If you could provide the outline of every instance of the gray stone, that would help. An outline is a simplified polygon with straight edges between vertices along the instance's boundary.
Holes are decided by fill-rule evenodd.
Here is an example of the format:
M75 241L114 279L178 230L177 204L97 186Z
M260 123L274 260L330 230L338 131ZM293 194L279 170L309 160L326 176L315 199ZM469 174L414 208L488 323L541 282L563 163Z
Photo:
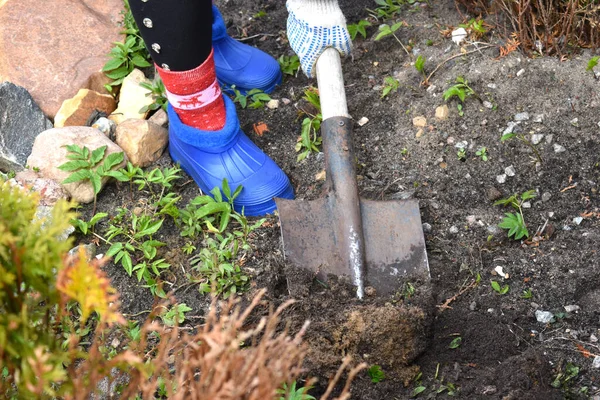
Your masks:
M544 135L542 134L533 134L531 137L531 143L534 145L536 145L540 143L544 137Z
M506 174L496 175L496 181L501 184L505 183L507 178L507 176Z
M432 231L432 226L428 223L423 223L422 226L423 231L426 233L428 233Z
M510 177L515 176L516 172L514 166L510 165L510 166L505 168L505 174Z
M577 217L573 218L573 223L577 225L580 225L583 220L583 218L581 217Z
M542 201L545 202L549 201L551 197L551 193L547 192L544 192L542 195Z
M600 367L600 356L595 356L593 361L592 364L592 368L597 369L599 369Z
M35 102L26 89L8 82L2 82L0 86L0 171L21 170L26 164L27 158L30 154L35 139L40 132L52 128L52 124Z
M555 153L561 153L566 151L566 148L563 146L559 144L555 143L553 146Z
M528 112L523 112L516 114L514 117L514 121L518 122L521 121L525 121L530 119L530 116Z
M575 127L579 127L579 123L578 118L575 118L570 121L570 124Z
M503 131L503 135L511 133L513 133L515 128L519 125L519 122L517 122L510 121L508 124L507 128Z
M580 306L576 305L568 305L564 306L565 311L569 313L572 312L580 310Z
M484 107L490 109L494 108L492 103L488 101L484 101L483 104Z
M535 312L536 320L541 323L549 323L554 322L554 315L550 312L546 311L536 310Z
M542 114L538 114L534 116L533 122L538 123L542 123L544 119L544 115Z
M449 232L452 234L456 234L460 231L459 230L456 226L453 226L449 228Z

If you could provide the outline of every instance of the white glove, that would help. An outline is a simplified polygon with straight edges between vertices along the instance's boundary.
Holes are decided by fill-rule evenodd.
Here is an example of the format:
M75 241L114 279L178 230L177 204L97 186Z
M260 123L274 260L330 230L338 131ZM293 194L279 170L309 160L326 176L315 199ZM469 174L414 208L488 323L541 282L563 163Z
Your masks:
M318 58L328 46L338 50L342 56L347 56L352 51L352 43L346 25L346 20L336 0L287 0L286 4L289 14L287 22L287 34L290 45L299 58L303 70L308 77L313 77L313 70Z

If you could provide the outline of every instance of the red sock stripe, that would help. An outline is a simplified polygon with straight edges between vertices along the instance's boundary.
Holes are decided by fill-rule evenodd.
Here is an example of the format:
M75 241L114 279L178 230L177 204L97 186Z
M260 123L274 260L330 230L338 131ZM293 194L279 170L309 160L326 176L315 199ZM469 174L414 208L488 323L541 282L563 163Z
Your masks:
M158 72L165 86L169 101L184 124L201 130L219 130L223 128L226 119L224 102L216 76L212 50L207 60L197 67L188 71L172 71L156 66Z

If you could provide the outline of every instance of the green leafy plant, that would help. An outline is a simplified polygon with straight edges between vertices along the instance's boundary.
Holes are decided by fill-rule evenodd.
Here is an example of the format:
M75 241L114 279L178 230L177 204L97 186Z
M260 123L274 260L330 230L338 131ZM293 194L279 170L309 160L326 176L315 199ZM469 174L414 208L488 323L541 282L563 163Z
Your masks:
M580 372L580 368L576 365L572 363L567 363L565 366L564 371L560 371L556 376L551 385L552 387L556 388L560 388L567 389L572 383L575 378L577 378Z
M465 161L467 153L466 148L459 148L457 151L457 157L459 161Z
M371 15L373 17L377 19L384 19L382 20L390 19L396 16L399 12L401 8L401 2L397 0L374 0L377 6L374 10L368 9L367 10Z
M479 38L483 36L487 33L487 30L484 25L484 21L482 19L478 19L472 18L467 23L463 24L459 24L459 27L461 27L468 31L471 31L476 38Z
M505 217L499 225L499 227L508 231L508 238L512 237L516 240L529 237L529 233L527 229L523 214L522 204L528 200L536 197L535 191L531 190L523 193L519 196L518 194L514 194L508 198L498 200L493 205L510 206L517 211L514 213L505 213Z
M534 159L538 161L536 162L542 163L542 159L541 155L535 146L526 138L524 134L519 133L509 132L510 133L506 133L501 136L501 141L502 143L516 137L517 139L529 147L535 155L537 157Z
M388 36L393 36L395 39L401 46L407 55L411 58L411 54L396 34L396 31L406 23L401 21L396 23L392 25L385 24L381 24L378 28L378 32L374 40L378 41Z
M458 336L451 341L448 347L448 348L453 349L459 348L462 343L462 337Z
M76 218L71 219L70 223L84 235L86 235L90 232L92 232L96 224L101 220L107 217L109 214L101 212L103 213L97 213L88 221Z
M172 306L163 313L160 317L163 323L167 326L171 327L182 324L185 320L185 314L193 309L183 303L179 304L176 304Z
M454 97L457 97L461 102L457 104L457 108L460 116L464 115L463 109L464 103L467 97L473 96L479 98L476 92L468 85L468 81L462 76L458 76L456 79L456 84L447 89L443 94L444 101L448 101Z
M235 93L234 102L239 103L241 107L245 109L248 107L254 109L263 108L267 102L271 100L270 96L259 89L253 89L249 90L246 94L242 94L233 84L230 89Z
M136 67L143 68L151 66L149 54L132 15L127 1L125 1L125 8L123 22L125 29L122 33L126 35L124 43L114 42L115 46L111 50L109 54L109 59L102 69L106 76L114 80L113 82L105 86L108 91L112 91L112 87L120 85L125 77L131 73Z
M265 10L261 10L252 16L254 17L252 18L259 19L257 18L262 18L266 16L267 16L267 12Z
M287 56L282 54L277 60L283 73L288 75L295 76L300 67L299 59L297 55Z
M533 294L531 289L529 288L525 290L523 290L521 297L521 298L525 299L529 299L533 298Z
M372 365L367 371L368 375L373 383L378 383L384 380L385 378L385 374L381 367L378 365Z
M593 71L593 69L597 66L600 59L600 56L593 56L588 62L587 66L586 71Z
M363 38L366 38L366 28L371 26L370 22L366 20L360 20L355 24L351 24L347 25L347 28L352 40L356 40L355 39L359 33Z
M506 284L502 286L496 281L491 280L491 286L494 291L500 295L503 295L509 292L510 288L509 289L509 285Z
M399 81L396 79L390 76L384 78L384 86L383 86L381 98L383 98L387 97L390 93L394 93L398 90L399 86Z
M145 96L151 96L154 102L145 106L140 109L140 113L145 113L149 111L157 110L161 108L166 111L167 109L168 100L166 96L166 90L162 81L162 80L157 73L152 83L143 82L139 85L145 88L150 91Z
M478 150L477 150L475 154L479 157L480 157L482 161L487 161L488 159L487 151L487 147L482 147Z
M425 58L421 55L419 55L416 60L414 65L416 70L420 73L421 73L424 79L423 82L425 82L427 81L427 77L425 73L424 66L425 68Z
M67 145L67 159L71 160L57 167L58 169L68 172L72 172L62 183L64 184L85 181L90 181L94 194L94 204L93 213L95 214L97 200L97 196L101 189L103 178L111 176L111 170L124 161L124 152L111 153L104 158L107 146L102 146L90 152L87 147L80 147L76 145ZM101 165L102 159L104 161Z
M320 99L318 90L310 86L304 93L303 99L305 100L316 109L316 114L312 114L304 109L303 111L308 117L304 118L302 123L301 134L296 143L295 150L299 154L297 158L297 162L304 160L308 155L314 152L317 153L321 150L319 147L322 143L322 139L319 133L321 125L322 119Z
M279 396L279 400L317 400L311 395L307 392L312 389L312 386L304 387L297 387L297 382L293 381L289 387L288 387L287 383L284 383L281 388L277 389L277 393Z

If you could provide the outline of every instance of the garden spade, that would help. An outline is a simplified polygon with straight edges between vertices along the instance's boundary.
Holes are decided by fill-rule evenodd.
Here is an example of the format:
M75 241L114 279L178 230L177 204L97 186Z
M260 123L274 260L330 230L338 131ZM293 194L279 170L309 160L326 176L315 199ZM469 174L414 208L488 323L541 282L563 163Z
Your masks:
M279 215L286 259L298 266L308 268L326 280L328 275L348 276L357 289L356 295L360 300L364 295L366 287L374 287L377 293L385 295L395 293L399 288L400 279L408 277L430 278L426 250L418 204L416 200L377 201L361 199L358 194L352 138L352 123L348 114L340 59L338 51L330 48L320 56L316 68L323 120L321 129L326 165L326 195L313 201L276 199Z

